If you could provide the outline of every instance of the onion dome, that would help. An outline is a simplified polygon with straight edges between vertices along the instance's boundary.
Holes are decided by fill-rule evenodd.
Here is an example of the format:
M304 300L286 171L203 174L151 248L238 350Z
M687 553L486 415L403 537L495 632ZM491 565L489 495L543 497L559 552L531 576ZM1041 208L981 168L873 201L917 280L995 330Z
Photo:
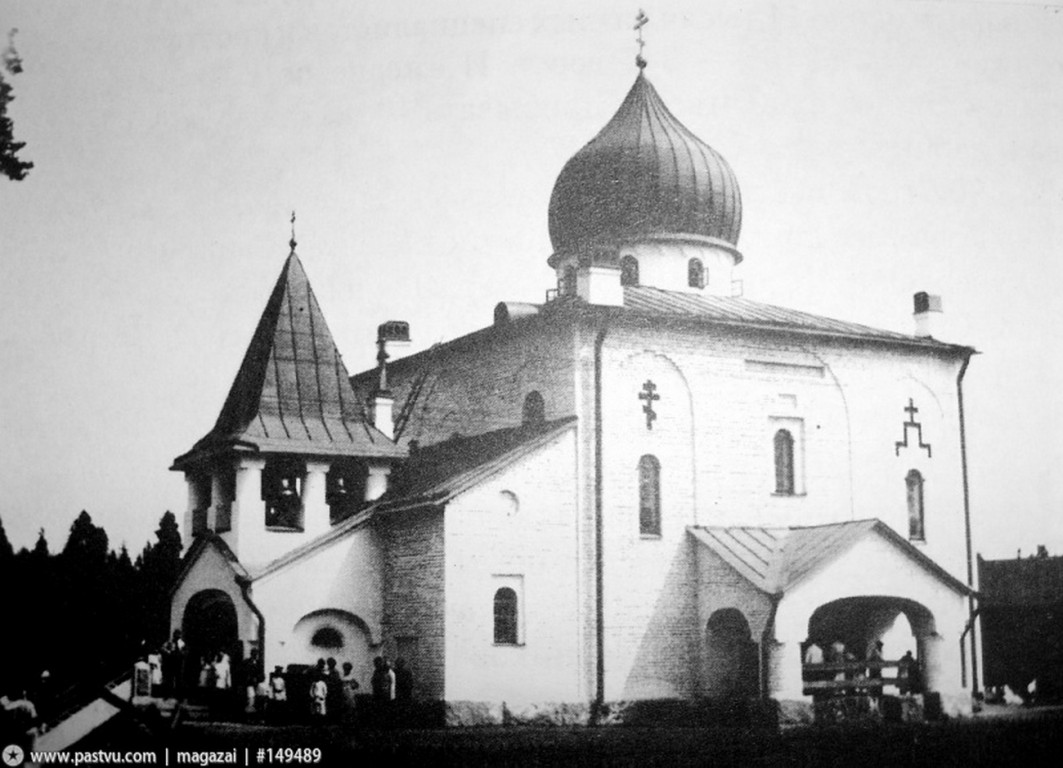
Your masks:
M672 114L641 71L617 113L599 133L566 163L554 186L549 209L549 231L556 257L614 243L664 238L697 239L724 246L735 254L736 262L742 258L735 249L741 226L741 199L736 177L724 158L687 129Z

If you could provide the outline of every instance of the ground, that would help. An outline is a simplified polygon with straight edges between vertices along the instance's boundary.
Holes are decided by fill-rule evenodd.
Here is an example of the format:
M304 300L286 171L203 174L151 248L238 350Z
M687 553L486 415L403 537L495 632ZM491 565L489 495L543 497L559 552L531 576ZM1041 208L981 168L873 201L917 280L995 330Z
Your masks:
M238 749L242 766L246 747L253 766L258 748L320 748L326 765L367 766L404 764L489 766L524 765L676 766L680 765L749 766L993 766L1057 764L1063 748L1063 707L1026 708L1001 706L988 708L974 718L937 723L864 726L799 727L780 732L771 728L711 727L696 728L619 726L604 728L492 727L457 729L366 729L353 733L339 726L317 728L306 726L269 727L227 723L190 722L176 728L161 744L157 737L114 731L81 748L106 749L161 748L165 742L173 749L204 750Z

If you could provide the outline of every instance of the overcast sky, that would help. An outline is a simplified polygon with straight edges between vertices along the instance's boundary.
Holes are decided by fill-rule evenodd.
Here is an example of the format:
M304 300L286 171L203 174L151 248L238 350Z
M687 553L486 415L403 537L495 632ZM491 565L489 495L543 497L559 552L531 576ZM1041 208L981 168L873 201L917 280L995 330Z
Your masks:
M600 2L67 2L0 0L0 31L14 27L26 71L13 79L15 132L36 167L24 182L0 182L0 518L15 546L31 546L40 526L56 550L82 507L136 554L168 508L181 515L186 502L183 479L167 467L212 426L288 249L290 211L295 208L300 255L350 371L372 366L375 325L388 318L409 320L417 349L488 324L498 300L540 301L551 285L546 206L561 166L612 116L635 77L633 19L639 7ZM724 0L666 3L645 1L648 75L676 117L726 157L738 176L744 204L741 277L749 298L896 330L911 331L911 294L922 289L942 294L949 340L978 347L965 384L975 550L1002 558L1043 543L1063 555L1063 372L1058 335L1063 320L1063 0L1036 3L929 0Z

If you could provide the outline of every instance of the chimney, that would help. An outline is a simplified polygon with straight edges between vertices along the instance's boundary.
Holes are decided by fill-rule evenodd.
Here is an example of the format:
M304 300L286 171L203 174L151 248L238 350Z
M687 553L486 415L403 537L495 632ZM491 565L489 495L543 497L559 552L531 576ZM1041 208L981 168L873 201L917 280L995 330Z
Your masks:
M914 301L915 337L933 337L933 333L937 328L942 311L941 297L923 292L914 294Z
M388 386L387 371L387 361L390 357L387 351L388 344L404 346L410 344L409 324L403 321L388 321L378 326L378 336L377 340L378 382L374 391L370 394L368 406L368 417L373 425L390 439L394 440L394 429L393 410L394 400Z
M390 439L394 440L394 431L393 410L394 400L391 396L390 391L378 391L371 394L368 405L368 416L372 425Z

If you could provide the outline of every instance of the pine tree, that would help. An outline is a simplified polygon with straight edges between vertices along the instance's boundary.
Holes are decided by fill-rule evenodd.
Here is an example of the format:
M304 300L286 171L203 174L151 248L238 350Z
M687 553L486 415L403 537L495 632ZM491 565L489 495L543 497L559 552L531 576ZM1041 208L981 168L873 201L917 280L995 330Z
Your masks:
M22 71L22 61L14 47L13 37L17 30L10 30L8 48L4 51L0 69L0 174L14 180L22 180L33 166L32 162L24 161L18 158L17 154L24 146L26 142L18 142L14 140L12 120L7 116L7 104L14 100L12 87L3 76L5 71L11 75L16 75Z
M1 518L0 520L0 565L5 565L13 561L14 557L14 550L7 536Z
M32 558L39 562L46 561L51 556L45 534L45 530L43 527L39 529L39 535L36 543L31 553Z
M68 539L62 554L64 559L71 567L91 573L101 573L106 563L108 555L108 537L103 529L93 524L91 516L83 509L72 525Z
M169 635L169 593L180 571L182 544L176 519L172 512L166 511L160 519L155 543L148 543L138 558L139 570L142 583L143 614L146 623L145 636L152 643L162 643Z

